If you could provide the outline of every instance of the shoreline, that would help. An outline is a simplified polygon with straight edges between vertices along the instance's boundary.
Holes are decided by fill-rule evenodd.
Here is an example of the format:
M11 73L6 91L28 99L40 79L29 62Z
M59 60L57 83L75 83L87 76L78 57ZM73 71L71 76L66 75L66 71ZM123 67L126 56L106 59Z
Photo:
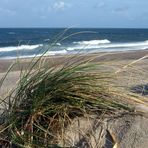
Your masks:
M141 58L148 54L148 50L142 50L144 51L139 51L121 52L101 53L86 54L85 56L86 60L88 58L92 58L93 60L91 61L97 63L102 62L107 66L103 69L106 71L110 72L114 72L118 70L122 69L123 66L127 65L132 62ZM117 83L119 83L121 85L126 87L134 85L143 85L142 82L148 82L147 74L148 68L148 57L134 64L134 68L129 69L129 70L118 75L121 78L119 78ZM19 64L17 63L9 73L1 89L0 90L0 96L6 92L13 87L14 87L19 78L20 74L20 69L24 69L24 70L28 68L28 64L30 64L31 58L26 58L28 59L19 59ZM48 57L42 58L48 63L46 64L51 64L51 66L58 65L63 63L66 61L70 60L72 56L50 56L52 57ZM0 59L0 79L4 76L7 71L9 67L15 60L4 60ZM132 75L135 75L133 78Z
M93 133L101 133L102 135L102 127L100 130L100 126L95 127L92 132L92 128L96 122L103 127L103 135L104 133L105 137L102 137L103 141L104 139L106 140L106 132L104 132L104 131L108 131L108 133L113 137L117 137L111 141L114 142L116 147L119 138L120 138L121 135L117 132L116 132L119 128L125 136L126 137L128 133L129 138L133 132L137 135L136 133L140 133L141 134L140 139L142 136L142 141L143 143L143 139L147 142L146 137L147 139L147 135L145 133L145 129L148 121L147 118L147 114L148 110L147 106L139 103L135 101L135 102L131 99L132 100L127 100L127 104L131 105L131 106L137 114L138 116L133 112L134 114L126 112L123 112L122 117L119 110L119 114L121 116L116 116L111 121L111 118L107 118L103 121L101 115L101 120L103 124L100 124L100 119L98 120L92 118L88 118L88 116L81 118L82 117L72 120L75 124L69 125L65 128L67 132L64 136L65 139L70 137L71 139L76 135L80 136L81 133L77 130L79 130L83 131L83 138L85 132L87 136L88 131L92 134L94 139L95 135L97 137L99 136ZM111 70L111 71L116 69L121 68L125 65L126 65L132 61L134 61L146 55L148 56L148 51L140 51L138 52L125 52L115 53L105 54L107 53L101 54L96 53L85 55L88 57L97 57L93 61L99 65L99 62L104 61L104 64L106 61L106 65L105 70ZM10 72L6 78L6 79L0 90L0 94L1 100L4 96L5 99L5 94L15 87L16 83L18 80L20 76L20 72L18 68L17 66L14 70ZM117 84L120 84L119 88L120 87L124 86L123 85L127 88L129 88L129 84L133 83L132 85L136 86L140 84L139 82L143 80L145 81L142 82L148 82L147 79L147 73L145 73L145 79L147 80L144 80L144 76L140 74L139 76L135 75L133 76L140 81L138 81L138 82L132 80L131 82L129 81L130 77L131 72L127 73L124 71L120 77L120 73L119 75L120 79L117 79ZM141 68L148 71L148 58L144 58L146 59L140 61L139 63L134 65L137 69ZM48 57L46 58L48 63L49 61L54 62L61 63L62 59L64 61L67 57L62 56L54 57ZM0 77L0 79L3 74L4 76L5 68L13 62L12 60L8 61L8 60L4 61L0 60L1 64L0 65L6 66L2 69L1 68ZM25 59L21 60L21 66L27 66L27 65L31 59ZM5 104L1 103L0 110L0 114L3 113L4 109L4 105ZM140 102L146 102L147 104L147 98L145 97L146 98L141 97L139 101ZM121 87L121 92L120 90L121 96L120 100L122 103L122 94L126 93L124 90L123 92ZM127 141L125 137L120 143L124 143L124 139ZM85 122L86 128L81 128L84 126L84 122ZM139 127L140 124L143 128ZM124 124L128 122L128 125ZM124 129L122 130L121 127L125 128ZM91 133L89 129L91 129L92 133ZM135 128L135 124L137 128ZM123 130L128 129L125 131ZM118 98L117 101L119 101ZM103 114L104 116L104 111ZM105 120L108 119L110 120ZM110 122L105 122L108 121ZM77 124L78 121L78 126ZM86 126L89 125L88 127ZM68 132L71 131L70 133ZM74 132L77 131L79 132Z
M94 62L98 62L103 61L103 62L114 61L131 60L135 60L140 58L148 54L148 49L146 50L136 50L128 51L110 52L105 52L89 53L77 55L80 56L91 57L95 57ZM10 66L10 65L18 60L20 65L18 66L20 67L15 66L14 67L12 70L13 71L18 71L21 66L22 67L26 69L28 65L32 59L32 58L28 57L30 58L26 58L10 59L0 59L0 73L8 72L7 71L7 70ZM55 65L60 63L65 60L63 59L69 58L74 56L76 55L54 55L50 56L46 56L42 58L45 59L48 61L48 62L53 64L54 63Z

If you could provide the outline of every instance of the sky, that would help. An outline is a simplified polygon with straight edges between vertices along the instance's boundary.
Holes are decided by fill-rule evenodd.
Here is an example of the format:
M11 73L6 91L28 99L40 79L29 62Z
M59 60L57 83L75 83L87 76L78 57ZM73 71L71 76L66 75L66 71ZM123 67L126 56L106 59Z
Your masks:
M148 28L148 0L0 0L0 27L77 27L81 28L83 27L88 28L86 27L103 28Z

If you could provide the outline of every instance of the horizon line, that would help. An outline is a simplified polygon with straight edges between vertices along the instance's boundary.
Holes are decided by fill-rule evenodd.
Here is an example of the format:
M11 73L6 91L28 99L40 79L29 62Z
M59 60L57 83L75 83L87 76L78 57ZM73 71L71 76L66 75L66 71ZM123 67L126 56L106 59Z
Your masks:
M146 28L140 27L142 28L138 27L0 27L0 29L69 29L67 28L72 29L148 29L148 28Z

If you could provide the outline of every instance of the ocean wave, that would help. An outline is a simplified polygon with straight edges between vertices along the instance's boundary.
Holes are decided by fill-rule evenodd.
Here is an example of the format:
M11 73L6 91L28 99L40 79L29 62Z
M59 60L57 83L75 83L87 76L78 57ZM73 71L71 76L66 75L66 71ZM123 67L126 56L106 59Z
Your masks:
M128 50L133 49L139 49L137 48L142 49L147 49L148 47L148 40L141 42L122 43L118 43L102 44L97 44L99 45L95 44L93 44L83 45L85 44L73 46L67 48L68 51L79 50L94 49L115 49L116 51L117 47L119 49L123 49L123 48Z
M44 39L44 41L50 41L50 39Z
M44 56L60 55L73 54L80 52L91 52L89 53L96 52L102 52L121 51L138 50L143 50L148 49L148 40L144 41L138 42L133 42L117 43L99 44L81 45L75 45L71 44L68 46L66 45L65 47L64 45L60 46L62 44L58 45L61 47L56 46L51 50L47 51L45 55ZM36 56L36 57L41 56L42 56L42 54L41 52L37 54L36 51L31 52L31 53L26 51L29 50L37 48L43 46L42 44L37 44L39 45L23 45L15 47L6 47L0 48L0 51L10 51L10 54L5 53L5 55L3 56L1 56L1 58L10 59L14 59L18 57L13 56L8 56L11 55L11 51L23 50L23 49L27 50L23 53L25 55L21 55L21 52L19 58L30 58ZM47 48L48 50L48 45ZM16 55L18 56L18 54Z
M85 41L73 42L74 44L85 45L96 45L103 44L107 44L111 43L109 40L105 39L101 40L95 40Z
M50 39L44 39L44 40L48 45L50 41ZM54 45L59 46L61 46L61 43L57 42L58 43L54 43ZM51 41L51 43L52 43L52 42Z
M53 51L49 51L44 55L60 55L67 54L67 50L63 49L65 50Z
M61 46L61 43L56 43L57 46Z
M9 35L13 35L17 33L14 32L8 32Z
M4 59L10 59L23 58L30 58L43 56L43 54L33 54L31 55L22 55L18 56L20 55L14 56L8 56L1 58ZM65 50L60 50L58 51L47 51L44 55L44 56L48 56L61 55L67 54L67 51Z
M22 45L18 46L4 47L0 47L0 52L4 52L7 51L5 52L11 51L24 50L30 50L43 46L42 44L37 44L39 45Z

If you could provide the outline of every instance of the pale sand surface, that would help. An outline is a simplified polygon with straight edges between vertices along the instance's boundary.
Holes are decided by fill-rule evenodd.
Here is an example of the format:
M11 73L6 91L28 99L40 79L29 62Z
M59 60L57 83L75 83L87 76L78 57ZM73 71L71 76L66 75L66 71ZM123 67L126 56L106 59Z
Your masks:
M111 73L115 73L118 72L116 75L117 79L116 81L116 85L123 86L119 88L128 89L126 90L130 91L130 88L139 85L148 85L148 58L145 58L138 61L135 60L137 60L147 55L148 55L148 50L146 51L138 51L117 53L111 53L107 55L105 54L107 53L102 53L87 55L85 56L86 58L91 57L96 57L93 61L98 63L99 66L99 62L103 62L105 66L104 66L103 70L107 71ZM144 148L147 144L147 118L145 118L141 116L136 116L138 117L128 115L122 118L117 119L112 121L110 119L111 123L107 125L108 130L102 130L102 128L96 128L95 132L93 132L93 138L100 137L99 135L98 137L99 129L101 129L101 134L106 136L105 133L102 134L102 131L108 131L113 134L111 135L117 138L114 142L117 142L114 147L118 145L118 138L122 138L120 145L124 147L129 147L135 145L139 148L139 145ZM0 90L0 95L3 99L2 94L8 91L14 87L19 78L20 71L19 70L22 66L24 70L25 69L27 68L30 61L30 59L22 59L20 64L15 66L9 74L6 79L1 89ZM80 130L79 129L82 131L84 137L84 133L89 131L90 133L91 135L90 129L91 124L90 126L91 121L87 119L87 121L84 120L85 122L85 127L83 121L83 120L78 122L78 126L70 126L70 131L72 131L72 137L68 139L76 139L73 135L78 133L78 137L80 137L80 133L76 131ZM15 61L13 60L0 60L0 78L2 78L10 65ZM47 59L49 63L49 64L53 65L60 64L65 61L66 58L62 56L52 56L52 58L48 57ZM148 112L148 110L147 106L141 104L137 106L135 106L135 110L141 113L145 113L146 116ZM82 127L86 128L87 122L89 122L89 126L87 129L88 131L83 131ZM135 137L136 139L138 135L138 142L135 142ZM146 98L148 96L147 92L146 94ZM4 107L0 106L0 109ZM107 128L104 125L103 128ZM102 142L104 137L102 136ZM107 124L104 121L105 125ZM91 130L92 132L92 128L91 126ZM77 125L77 122L73 122L76 123ZM128 125L128 127L125 126ZM0 112L1 114L1 109Z
M148 50L143 50L141 51L135 51L119 52L102 53L98 53L90 54L85 55L85 57L91 57L89 56L94 57L95 55L95 61L106 61L104 62L113 61L120 61L135 60L140 58L148 54ZM0 73L6 72L9 67L15 60L4 59L0 59ZM47 60L48 58L50 64L55 64L60 63L65 60L65 57L71 57L69 56L50 56L52 57L47 57ZM17 66L15 66L13 70L17 71L21 67L25 68L26 68L31 60L32 59L21 59L21 66L19 67Z
M106 66L105 69L106 70L112 72L113 72L119 71L118 75L117 73L118 80L117 84L119 84L128 88L129 87L139 85L148 84L148 58L138 61L132 65L127 66L129 67L123 68L123 67L128 64L146 55L148 55L148 50L144 50L142 51L136 51L120 52L104 53L100 53L85 55L86 58L91 57L95 57L94 62L104 62ZM15 86L16 82L18 81L20 72L19 71L21 68L26 69L31 59L22 59L18 67L17 63L7 77L1 89L0 90L0 95L1 95L8 91ZM2 60L1 58L0 63L0 79L4 75L8 68L15 60ZM51 57L47 57L46 60L47 58L49 64L54 65L61 63L67 59L63 56L53 56Z

